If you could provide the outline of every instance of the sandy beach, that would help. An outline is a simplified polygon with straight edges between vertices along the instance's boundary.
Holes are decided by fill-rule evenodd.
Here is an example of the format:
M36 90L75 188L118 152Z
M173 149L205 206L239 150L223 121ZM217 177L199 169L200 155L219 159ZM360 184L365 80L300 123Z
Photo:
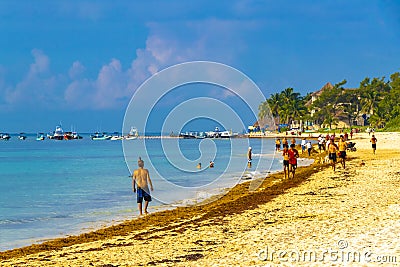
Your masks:
M400 154L396 147L400 140L400 133L375 133L378 140L376 155L373 154L367 133L354 135L357 151L347 153L349 160L345 169L338 165L335 173L327 164L321 164L319 159L325 156L317 156L315 165L299 168L296 179L284 180L281 173L270 175L256 192L248 192L249 183L243 183L237 186L222 198L203 206L185 207L153 214L115 226L79 236L55 240L42 244L0 253L1 266L271 266L390 266L400 263L400 187Z

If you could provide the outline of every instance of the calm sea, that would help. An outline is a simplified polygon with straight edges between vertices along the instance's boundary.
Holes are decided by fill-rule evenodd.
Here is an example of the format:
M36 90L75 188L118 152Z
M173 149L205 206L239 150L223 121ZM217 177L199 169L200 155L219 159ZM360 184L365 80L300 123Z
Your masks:
M264 176L267 171L281 170L281 163L274 158L274 141L257 139L207 140L175 139L135 139L123 148L121 141L93 141L86 135L82 140L60 141L50 140L36 141L34 136L30 136L24 142L14 137L7 141L0 141L0 250L5 250L41 242L47 239L69 235L91 230L134 217L138 214L136 200L131 188L130 172L136 167L137 157L142 156L153 180L155 190L152 193L154 199L149 208L151 212L179 205L191 204L219 192L225 187L232 187L240 181L240 177ZM253 168L246 169L247 163L246 154L249 144L253 150ZM216 163L214 169L206 168L210 159ZM195 169L198 162L202 163L203 169ZM128 165L124 157L124 149L127 155Z

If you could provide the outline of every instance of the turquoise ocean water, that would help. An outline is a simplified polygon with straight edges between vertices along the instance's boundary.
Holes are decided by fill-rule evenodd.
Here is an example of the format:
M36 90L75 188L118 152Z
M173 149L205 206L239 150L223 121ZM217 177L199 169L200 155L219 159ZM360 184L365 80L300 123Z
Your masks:
M138 215L136 200L131 188L130 170L136 168L137 157L142 156L153 180L155 190L152 193L154 199L149 208L150 212L181 205L192 204L219 192L225 187L231 187L240 181L240 176L251 177L255 175L263 176L268 171L281 170L280 158L274 160L274 140L270 139L195 140L191 139L163 139L163 145L159 139L140 139L132 140L125 152L129 154L127 166L121 141L93 141L86 135L83 140L60 141L51 140L37 141L30 135L27 140L22 141L14 137L8 141L0 141L0 251L28 245L52 238L65 236L91 230L134 217ZM253 168L246 169L247 161L246 154L249 144L253 150ZM188 160L181 167L175 164L176 159L180 160L182 156ZM210 159L216 163L213 169L206 168ZM201 159L203 168L199 170L194 167ZM259 163L259 168L259 172L255 167ZM173 149L177 144L180 149Z

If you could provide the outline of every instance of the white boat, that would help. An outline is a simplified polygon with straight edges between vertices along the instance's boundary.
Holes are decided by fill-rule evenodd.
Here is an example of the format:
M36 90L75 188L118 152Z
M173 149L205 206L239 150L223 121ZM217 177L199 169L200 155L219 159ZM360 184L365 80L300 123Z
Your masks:
M64 132L62 128L60 127L62 126L56 126L56 128L54 132L52 133L54 134L48 134L47 136L49 139L62 140L64 139Z
M231 129L230 131L224 131L220 133L220 137L223 138L233 138L238 136L238 133L233 133Z
M114 140L112 141L118 140L122 140L123 138L124 137L117 132L114 132L114 133L110 140Z
M232 130L228 131L220 131L218 127L216 127L214 131L212 131L206 132L207 138L233 138L238 136L238 133L233 133Z
M83 139L82 135L81 137L77 132L72 132L72 139Z
M97 140L109 140L113 137L103 133L102 134L97 132L95 134L91 135L91 139L96 141Z
M136 128L135 127L131 127L130 131L128 135L123 138L126 140L132 140L137 139L139 135L138 136L138 132Z
M9 134L5 133L0 133L0 140L4 140L8 141L11 137Z
M20 140L24 140L28 137L24 134L26 133L20 133L18 137Z
M71 140L82 139L82 135L81 137L77 132L64 132L64 134L63 139L66 140Z
M180 132L179 137L186 139L202 139L206 138L206 134L203 132L184 132L186 133L181 133Z
M38 133L37 136L36 140L38 141L42 141L46 138L45 137L44 133Z

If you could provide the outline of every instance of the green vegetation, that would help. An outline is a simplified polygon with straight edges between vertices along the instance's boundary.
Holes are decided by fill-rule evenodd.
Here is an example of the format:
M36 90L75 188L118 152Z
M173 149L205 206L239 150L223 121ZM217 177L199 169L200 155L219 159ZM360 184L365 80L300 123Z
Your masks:
M300 96L300 94L294 92L293 88L288 88L280 93L276 93L271 95L271 97L264 102L259 106L259 118L264 118L266 114L268 114L270 107L270 111L274 117L279 119L279 123L289 123L294 120L304 117L307 113L307 109L305 105L305 98Z
M358 88L345 89L344 85L348 82L344 80L334 85L329 84L318 93L310 94L303 96L295 92L293 88L286 88L282 92L273 94L264 102L259 105L259 118L262 119L269 111L276 119L278 124L284 123L289 124L295 120L310 121L317 125L326 127L330 129L338 125L339 121L344 122L349 127L353 127L356 120L364 122L364 118L367 126L373 127L378 130L393 131L400 131L400 73L396 72L390 76L390 79L386 81L385 77L379 78L365 78L360 84Z

